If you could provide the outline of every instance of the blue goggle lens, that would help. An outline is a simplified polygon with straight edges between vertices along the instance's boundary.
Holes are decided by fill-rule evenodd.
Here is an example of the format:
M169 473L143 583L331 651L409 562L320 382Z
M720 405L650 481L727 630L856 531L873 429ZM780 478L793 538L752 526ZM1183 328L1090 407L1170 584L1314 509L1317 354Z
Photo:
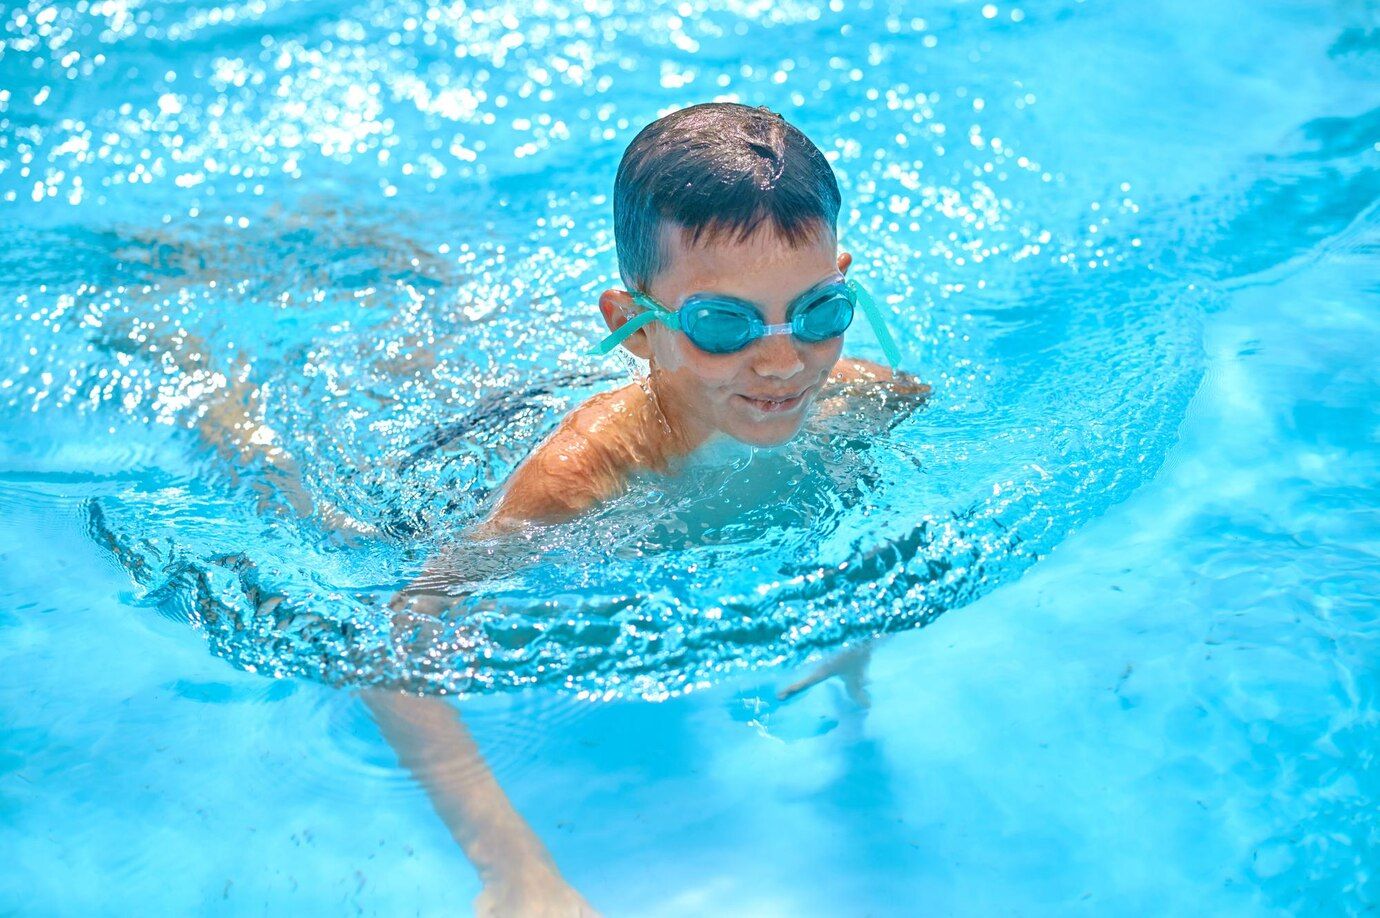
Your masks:
M815 343L841 335L851 324L854 314L853 301L841 290L831 290L824 293L796 311L792 318L793 334L804 341Z
M708 352L719 354L740 350L761 334L762 323L755 313L733 303L711 301L682 308L680 320L682 330L696 346Z
M717 354L731 353L740 350L764 334L765 326L755 308L732 301L710 300L685 304L679 312L681 329L696 346L707 352ZM841 335L851 324L854 313L853 303L845 288L840 285L819 291L808 301L794 309L791 318L792 334L804 342L816 343Z

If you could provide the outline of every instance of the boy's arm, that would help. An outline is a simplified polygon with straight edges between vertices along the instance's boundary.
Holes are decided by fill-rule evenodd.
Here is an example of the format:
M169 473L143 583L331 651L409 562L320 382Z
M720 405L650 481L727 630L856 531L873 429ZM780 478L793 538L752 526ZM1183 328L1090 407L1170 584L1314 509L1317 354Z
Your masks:
M360 691L363 699L400 761L424 787L436 811L479 874L484 886L474 904L477 915L596 915L582 897L563 880L544 846L513 806L483 760L458 712L442 699L371 688ZM229 459L247 464L261 459L276 477L275 484L302 517L314 510L294 457L277 447L271 430L263 424L257 390L244 377L210 400L196 427L202 438ZM434 617L451 604L433 563L424 575L393 599L395 639L401 643L435 636L439 632ZM559 509L555 502L537 493L490 517L472 536L495 535L509 528L524 513L545 508L551 514ZM565 505L572 506L570 491Z
M369 688L360 694L399 761L425 789L435 810L481 878L483 888L473 903L476 916L593 916L598 914L562 877L546 848L513 806L487 766L457 711L443 698ZM431 558L422 573L392 599L394 640L424 653L428 642L444 634L440 618L457 603L457 588L474 577L480 540L491 539L500 564L522 563L513 549L522 545L509 539L525 520L555 519L579 507L574 495L541 489L536 469L527 485L515 494L512 481L494 514L465 533L460 544ZM533 456L522 468L531 468Z
M474 901L475 913L482 916L536 915L571 916L596 915L593 909L561 876L544 845L513 806L484 761L475 742L451 705L439 697L410 695L381 689L368 689L361 692L380 729L402 763L427 792L435 810L482 879L483 889Z
M596 915L587 902L563 879L545 847L510 802L487 767L457 712L444 699L371 689L362 693L365 702L400 761L426 789L434 808L485 884L474 904L478 915ZM426 640L441 634L438 618L456 603L455 591L475 572L465 559L481 540L495 540L501 563L522 563L506 546L521 547L512 537L527 522L558 522L576 515L622 488L622 470L571 418L512 473L492 514L465 533L460 545L431 559L421 574L393 598L394 628L401 641Z
M513 806L486 765L457 711L441 698L370 689L361 693L382 733L402 763L425 789L435 810L478 873L484 886L474 903L475 915L503 918L510 915L591 916L598 914L562 877L544 845ZM492 550L506 556L509 539L526 521L550 522L572 517L598 499L598 491L581 479L558 436L545 444L513 473L495 510L486 519L466 532L460 544L433 557L420 575L392 599L395 638L403 643L433 639L442 633L439 618L457 602L456 590L475 574L470 548L478 548L480 540L497 540ZM520 563L516 556L498 559Z

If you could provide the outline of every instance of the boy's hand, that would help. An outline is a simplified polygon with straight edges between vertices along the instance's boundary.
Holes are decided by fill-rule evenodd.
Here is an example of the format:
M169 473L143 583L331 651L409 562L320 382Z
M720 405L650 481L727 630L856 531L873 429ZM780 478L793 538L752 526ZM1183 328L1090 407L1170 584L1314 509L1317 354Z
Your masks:
M821 663L806 676L777 691L777 700L786 701L804 691L830 678L837 676L841 679L848 697L861 709L870 708L871 700L866 688L867 680L867 668L873 649L873 642L869 641L859 646L841 651Z

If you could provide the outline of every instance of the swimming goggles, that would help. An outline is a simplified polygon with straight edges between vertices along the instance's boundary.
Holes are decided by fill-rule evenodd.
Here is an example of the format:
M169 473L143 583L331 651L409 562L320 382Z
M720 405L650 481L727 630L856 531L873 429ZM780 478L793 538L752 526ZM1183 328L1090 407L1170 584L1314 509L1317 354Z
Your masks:
M899 367L900 352L870 294L856 281L839 274L826 279L803 293L788 306L786 323L772 325L765 322L758 307L749 301L723 294L697 293L688 297L677 311L668 310L652 297L634 290L631 299L646 310L629 320L587 353L591 356L607 354L645 326L656 320L685 334L696 347L711 354L725 354L739 351L760 338L773 335L790 334L807 343L817 343L841 335L851 325L856 307L862 308L893 370Z

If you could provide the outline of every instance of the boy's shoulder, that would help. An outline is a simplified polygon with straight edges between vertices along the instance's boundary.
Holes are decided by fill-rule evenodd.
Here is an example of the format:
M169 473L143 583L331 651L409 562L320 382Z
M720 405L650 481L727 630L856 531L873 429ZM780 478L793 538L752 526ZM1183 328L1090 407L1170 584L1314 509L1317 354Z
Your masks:
M830 383L846 387L853 386L865 386L872 383L885 383L887 390L893 394L926 397L931 393L931 387L908 372L891 369L869 361L851 358L841 358L835 366L829 377Z
M569 413L551 439L584 437L597 442L605 442L611 437L626 439L634 435L642 435L655 409L653 401L641 384L634 382L612 390L598 393L588 398Z
M878 382L890 380L893 375L891 370L878 364L855 358L841 358L835 365L829 376L829 381L833 383Z
M515 470L494 513L494 518L550 522L568 518L622 491L629 469L639 465L657 466L662 451L654 436L659 427L655 419L655 406L643 388L636 383L592 396L570 412L556 430Z

